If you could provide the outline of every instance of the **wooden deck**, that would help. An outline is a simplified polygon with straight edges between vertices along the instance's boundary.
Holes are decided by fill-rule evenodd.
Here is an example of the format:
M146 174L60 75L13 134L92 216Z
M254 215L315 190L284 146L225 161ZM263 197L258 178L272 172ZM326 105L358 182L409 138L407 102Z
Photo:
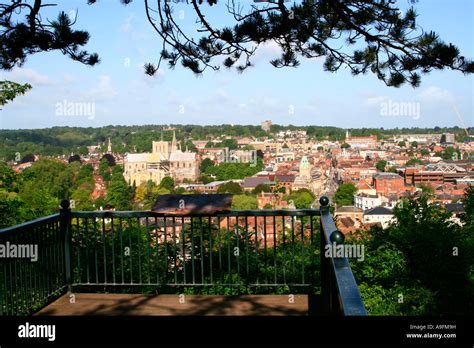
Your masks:
M131 316L135 315L148 316L158 315L165 316L194 315L200 316L207 315L233 315L238 316L257 315L308 315L308 295L296 295L292 298L287 295L254 295L230 296L213 296L191 295L153 295L129 294L109 294L75 293L75 303L72 303L70 294L64 295L34 315L54 315L73 316L92 315L115 316Z

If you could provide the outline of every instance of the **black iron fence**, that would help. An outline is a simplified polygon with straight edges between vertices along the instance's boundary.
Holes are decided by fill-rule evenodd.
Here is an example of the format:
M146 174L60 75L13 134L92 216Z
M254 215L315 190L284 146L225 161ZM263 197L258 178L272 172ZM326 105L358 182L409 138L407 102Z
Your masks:
M20 315L31 314L69 290L80 292L86 291L175 293L185 291L195 291L202 294L305 293L319 298L319 312L323 314L366 315L365 309L346 258L326 258L323 251L336 227L327 207L327 199L321 198L322 209L261 210L235 211L211 215L178 215L160 214L147 211L118 211L70 212L68 201L63 201L60 213L20 225L0 230L0 245L38 247L37 259L14 256L0 258L0 315Z
M21 315L31 313L41 308L46 303L58 297L64 290L66 286L65 242L64 232L61 228L61 214L55 214L19 225L0 230L0 289L0 315Z

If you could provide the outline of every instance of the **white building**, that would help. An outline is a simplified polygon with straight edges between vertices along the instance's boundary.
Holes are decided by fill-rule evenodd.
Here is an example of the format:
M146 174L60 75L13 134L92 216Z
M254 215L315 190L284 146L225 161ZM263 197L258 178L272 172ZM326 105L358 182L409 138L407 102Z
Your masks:
M380 223L383 229L387 228L391 223L395 221L394 215L391 209L379 206L368 210L364 212L364 216L363 220L364 224L371 224Z
M354 205L364 211L377 207L382 205L382 201L380 196L376 195L372 195L363 193L359 193L354 195Z

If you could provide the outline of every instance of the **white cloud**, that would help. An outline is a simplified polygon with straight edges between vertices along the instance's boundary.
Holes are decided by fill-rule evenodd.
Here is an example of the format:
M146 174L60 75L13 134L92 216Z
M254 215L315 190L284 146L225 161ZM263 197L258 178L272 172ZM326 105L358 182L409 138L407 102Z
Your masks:
M367 97L365 100L365 104L368 105L372 105L370 106L377 105L381 105L379 104L388 100L388 97L386 96L370 96L372 97Z
M230 101L230 98L228 94L225 90L221 89L217 89L216 91L215 89L214 95L211 99L211 101L222 102L226 102Z
M129 33L132 32L133 28L133 26L132 22L136 16L135 13L132 13L128 15L121 27L120 30L125 33Z
M256 51L254 57L254 61L264 60L268 61L277 58L281 56L282 51L279 45L274 41L269 41L260 45L258 49Z
M454 99L452 94L447 90L439 87L433 86L431 86L426 89L420 93L419 92L418 96L421 101L428 102L453 102Z
M125 34L126 39L130 42L136 43L145 40L146 34L142 27L136 23L136 17L137 17L135 13L130 13L127 17L124 22L119 29L120 32ZM146 51L140 46L138 47L142 48L139 50L142 55Z
M23 68L15 67L9 72L5 74L5 79L11 80L20 83L28 83L34 86L51 85L54 83L47 75L43 75L32 69Z
M66 72L63 76L63 79L64 83L69 84L73 83L77 81L77 77L74 75L67 73Z
M98 86L90 90L85 94L85 98L96 101L100 101L113 99L117 95L117 91L111 82L110 76L106 75L99 75L99 81Z

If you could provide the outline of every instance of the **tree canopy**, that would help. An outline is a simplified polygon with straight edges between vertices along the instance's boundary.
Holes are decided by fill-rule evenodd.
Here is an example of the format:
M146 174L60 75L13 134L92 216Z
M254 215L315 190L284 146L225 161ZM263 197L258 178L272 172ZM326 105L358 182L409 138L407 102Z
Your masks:
M353 183L345 183L341 185L340 185L336 191L333 198L334 202L340 206L347 205L352 205L353 201L353 197L354 195L357 191L357 189Z
M30 84L26 83L27 84L21 84L11 81L5 80L0 82L0 106L6 105L9 102L16 98L17 96L22 95L32 88Z
M173 178L169 176L165 176L161 181L159 187L162 188L172 191L174 190L175 182Z
M154 0L144 0L146 17L161 40L161 51L155 63L145 63L145 72L150 75L155 74L163 61L173 68L178 63L198 74L209 68L215 70L222 66L243 71L251 66L256 50L263 44L272 42L280 48L281 56L269 62L275 67L298 67L301 58L315 58L324 57L324 70L335 72L342 68L348 68L353 75L372 73L389 86L398 87L407 81L416 88L420 83L421 75L436 70L450 69L466 73L474 72L474 63L462 55L457 47L451 43L446 43L433 31L421 28L417 21L418 14L413 6L402 12L395 0L308 0L296 3L277 0L251 4L246 7L233 1L227 2L215 0L189 0L186 4L195 14L197 26L188 31L177 20L180 11L175 11L177 5L170 1ZM24 1L0 2L0 67L7 70L24 63L27 56L40 52L57 50L72 59L88 65L96 65L100 57L83 49L91 37L87 31L72 29L77 20L60 11L56 19L50 20L41 15L44 7L56 5L39 0L35 0L32 5ZM231 23L221 26L210 21L206 14L210 6L225 6ZM129 4L133 0L120 0L124 4ZM87 0L91 6L97 0Z
M474 284L471 272L474 256L472 228L472 204L474 197L474 191L471 187L466 190L464 201L466 213L462 227L453 222L450 214L444 209L429 203L430 198L429 194L424 194L418 199L405 200L394 209L396 221L385 230L375 227L368 231L360 231L352 241L366 245L366 255L364 262L351 261L351 268L359 285L364 303L369 313L375 315L429 315L450 314L466 314L472 312L472 297L474 293Z
M376 169L382 172L386 171L385 170L385 166L387 165L387 161L383 160L381 160L376 163Z
M217 192L220 193L227 193L237 195L239 195L243 193L243 190L241 186L237 183L231 181L229 182L228 182L219 186Z

